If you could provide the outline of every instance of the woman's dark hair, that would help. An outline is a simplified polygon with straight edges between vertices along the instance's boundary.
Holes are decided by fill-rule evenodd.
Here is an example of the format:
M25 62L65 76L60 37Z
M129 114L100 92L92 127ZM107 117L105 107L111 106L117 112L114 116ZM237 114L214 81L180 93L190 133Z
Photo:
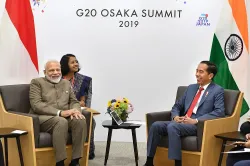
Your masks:
M243 123L240 127L240 131L245 135L249 133L250 133L250 122L247 121Z
M75 57L76 59L75 55L71 54L67 54L63 56L60 61L62 76L63 76L67 75L70 71L68 63L69 63L70 56L71 57ZM77 72L81 71L80 70L80 66L78 70Z

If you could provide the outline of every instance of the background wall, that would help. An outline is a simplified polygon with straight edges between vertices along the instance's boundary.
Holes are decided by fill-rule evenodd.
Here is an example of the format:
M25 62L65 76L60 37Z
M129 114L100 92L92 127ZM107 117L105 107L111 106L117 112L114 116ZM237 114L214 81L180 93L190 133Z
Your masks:
M162 0L94 0L90 1L84 0L48 0L39 7L33 6L36 26L37 44L39 60L40 75L43 76L42 72L44 64L48 59L55 59L60 60L61 56L67 53L72 53L76 55L82 67L81 73L93 77L93 95L92 108L101 112L102 114L95 117L97 124L95 132L95 141L106 141L108 131L101 126L102 121L110 118L106 113L107 101L113 98L123 96L128 98L134 105L135 111L129 116L131 120L140 120L145 121L145 113L156 111L170 110L174 102L175 98L176 90L179 85L187 85L195 82L195 70L198 63L202 60L208 60L209 58L213 34L218 20L223 0L185 0ZM141 9L168 10L182 10L180 18L141 18ZM126 18L128 17L102 17L99 12L103 9L125 9L136 10L138 17ZM113 132L113 141L132 141L131 135L130 131L120 130ZM96 9L98 13L96 17L77 17L76 10L80 8L85 9ZM139 21L139 25L135 27L120 28L118 22L122 20ZM208 14L208 21L211 26L195 26L201 14ZM146 141L146 130L144 125L137 130L137 138L140 143ZM4 4L5 0L0 0L0 19L4 8ZM1 59L6 58L4 55L0 55Z

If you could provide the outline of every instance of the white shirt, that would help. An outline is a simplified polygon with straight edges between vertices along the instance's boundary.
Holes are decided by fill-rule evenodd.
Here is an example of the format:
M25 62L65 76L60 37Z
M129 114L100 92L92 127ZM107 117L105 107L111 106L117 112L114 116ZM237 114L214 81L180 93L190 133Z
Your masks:
M196 114L200 101L206 89L209 86L210 83L202 87L205 89L201 91L201 94L196 105L195 106L193 110L193 113ZM199 88L196 94L199 92ZM199 87L200 88L200 87Z

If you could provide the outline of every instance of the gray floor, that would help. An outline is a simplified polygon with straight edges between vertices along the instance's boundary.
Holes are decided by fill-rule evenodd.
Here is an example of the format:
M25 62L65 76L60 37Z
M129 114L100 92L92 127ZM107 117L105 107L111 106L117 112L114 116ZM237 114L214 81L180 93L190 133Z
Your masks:
M117 142L111 142L109 157L107 162L107 166L135 166L134 152L133 147L133 143ZM104 165L104 161L106 148L106 142L95 142L96 149L95 150L95 154L96 156L94 160L89 160L89 166L102 166ZM139 166L143 166L144 163L145 165L146 157L146 143L139 143L137 144L138 148L138 152L139 158L138 164Z

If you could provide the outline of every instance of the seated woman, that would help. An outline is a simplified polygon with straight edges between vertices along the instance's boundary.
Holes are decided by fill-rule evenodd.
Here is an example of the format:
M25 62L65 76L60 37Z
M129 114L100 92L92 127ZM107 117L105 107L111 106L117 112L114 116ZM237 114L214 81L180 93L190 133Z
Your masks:
M60 61L62 74L63 78L69 80L72 86L72 87L77 99L79 100L81 107L90 107L91 105L92 91L92 78L87 76L85 76L79 73L80 69L78 61L74 55L72 54L67 54L62 57ZM94 138L94 131L96 123L94 119L94 117L92 120L93 124L91 136L90 145L89 159L93 159L95 156L94 149L95 151Z
M245 122L241 125L240 130L243 134L247 134L250 133L250 122L248 121Z
M250 166L250 160L241 160L243 161L238 161L238 162L233 165L235 166Z
M232 153L228 154L226 165L227 166L250 166L250 154L249 152L246 152L242 153ZM246 138L247 142L239 142L235 143L236 147L230 150L233 151L241 151L245 149L243 148L250 148L250 133L248 134L246 134Z

